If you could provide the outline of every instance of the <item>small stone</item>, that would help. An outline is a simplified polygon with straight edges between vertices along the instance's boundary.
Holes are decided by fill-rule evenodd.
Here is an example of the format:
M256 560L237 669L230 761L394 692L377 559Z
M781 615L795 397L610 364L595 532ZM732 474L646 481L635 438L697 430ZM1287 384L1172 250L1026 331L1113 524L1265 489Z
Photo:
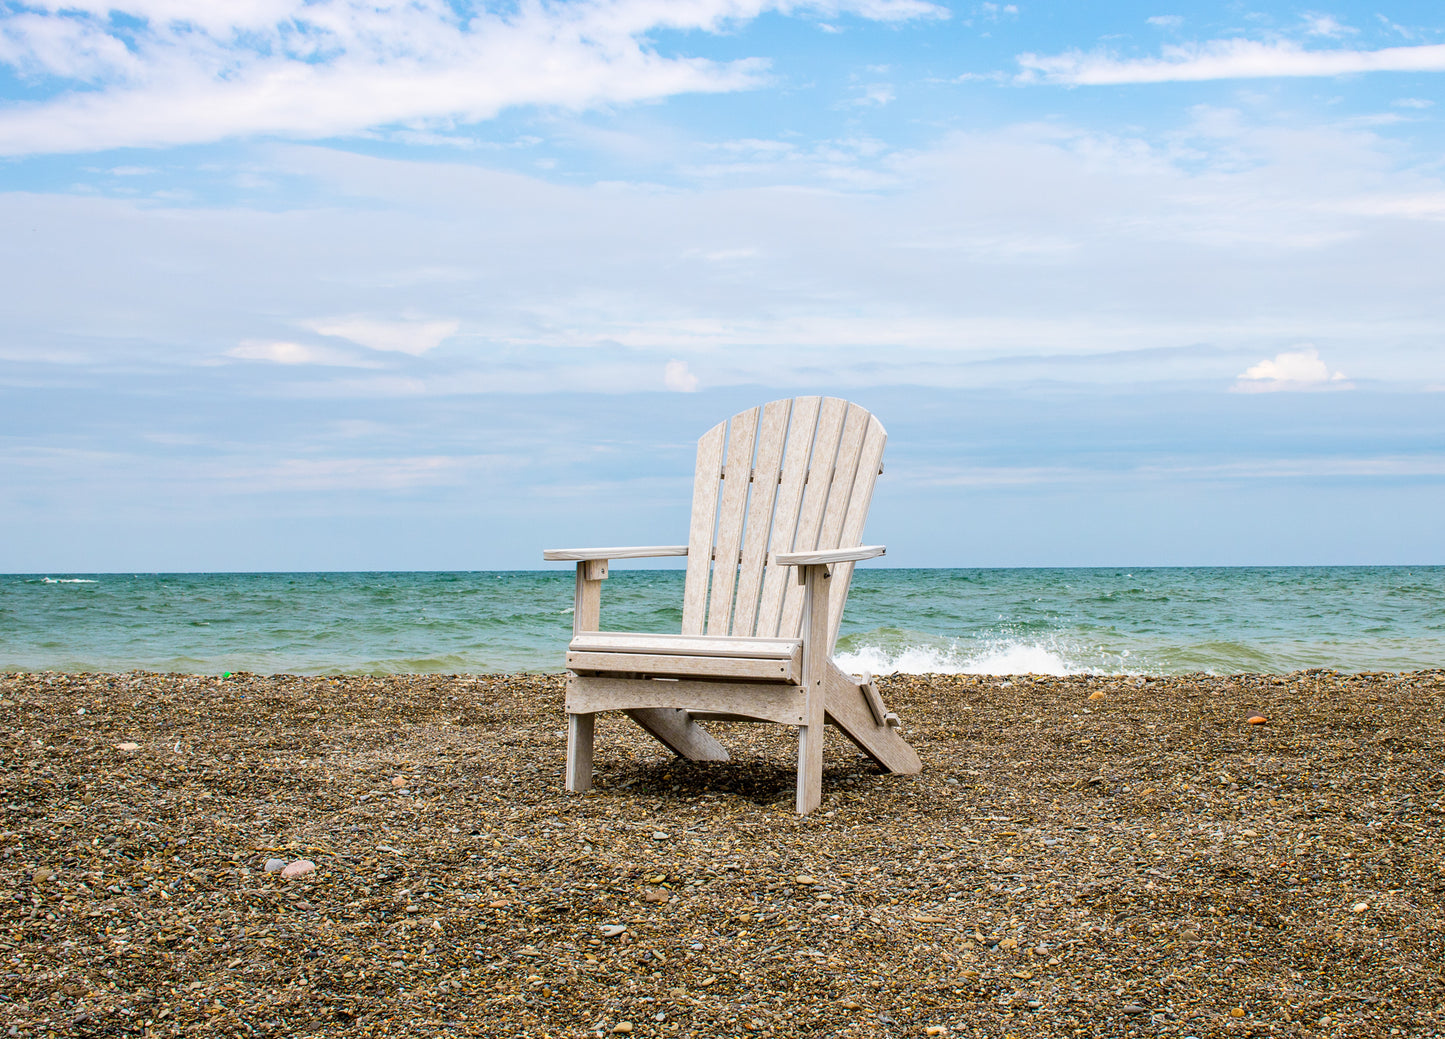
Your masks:
M1107 694L1102 691L1096 690L1089 695L1088 700L1095 701L1103 700L1107 698Z
M851 999L845 999L840 1001L840 1006L845 1009L850 1010L856 1010L861 1009L861 1004Z
M657 889L653 890L647 890L642 893L641 898L643 902L662 904L667 902L670 897L670 893L664 890Z
M408 782L403 776L394 776L390 782L392 787L398 789L407 787Z
M133 752L139 749L139 743L126 741L115 745L115 749L125 752Z
M503 899L488 902L488 908L499 909L508 907L512 904L510 901Z
M600 932L604 938L613 938L623 935L627 930L626 924L605 924L600 926Z
M1267 724L1268 719L1261 715L1254 715L1247 719L1248 724L1253 725L1260 725Z
M818 879L810 875L800 874L794 878L796 883L806 886L818 884Z
M1229 1016L1235 1018L1240 1018L1244 1017L1246 1013L1244 1009L1240 1007L1234 1007L1229 1012Z
M56 875L54 871L50 869L42 867L34 871L32 878L32 882L36 884L44 883L54 879Z
M1148 1013L1147 1008L1137 1004L1127 1004L1122 1009L1122 1013L1133 1016Z
M652 839L655 841L665 841L669 839L669 835L664 831L659 831L652 832Z
M925 1028L925 1034L931 1036L940 1036L946 1034L947 1030L945 1026L937 1025L933 1025Z
M1369 903L1365 902L1358 902L1353 905L1352 912L1357 913L1364 913L1370 909Z
M301 859L290 863L281 870L281 876L285 879L292 879L314 872L317 867L313 861L305 859Z
M632 1032L634 1027L632 1022L623 1020L617 1023L610 1031L614 1034L628 1034Z
M279 858L269 858L265 861L264 868L265 872L270 873L282 871L287 865L286 860Z

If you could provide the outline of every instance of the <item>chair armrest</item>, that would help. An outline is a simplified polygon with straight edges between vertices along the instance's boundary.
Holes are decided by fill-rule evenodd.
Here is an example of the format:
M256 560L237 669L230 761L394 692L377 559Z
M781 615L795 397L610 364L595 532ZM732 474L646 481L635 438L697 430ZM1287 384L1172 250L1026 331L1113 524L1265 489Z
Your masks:
M582 561L677 556L684 556L688 554L688 545L669 546L613 547L575 549L559 549L545 550L543 554L544 561Z
M847 548L830 549L796 552L776 553L771 557L774 564L785 566L800 566L859 561L884 555L886 551L885 546L873 545Z

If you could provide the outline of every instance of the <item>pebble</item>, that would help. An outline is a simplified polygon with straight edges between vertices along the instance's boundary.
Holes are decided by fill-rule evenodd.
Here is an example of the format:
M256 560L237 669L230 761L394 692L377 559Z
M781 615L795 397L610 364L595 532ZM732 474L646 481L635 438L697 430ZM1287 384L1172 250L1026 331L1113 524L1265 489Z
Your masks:
M115 749L125 752L132 752L139 749L139 743L129 742L123 742L115 745Z
M1106 699L1106 694L1102 691L1097 691L1097 690L1088 695L1088 700L1095 701Z
M931 1036L938 1036L946 1034L947 1030L946 1027L938 1025L925 1027L925 1034Z
M395 776L390 781L392 787L398 789L407 787L408 782L403 776Z
M1266 717L1259 715L1254 715L1247 719L1248 724L1253 725L1258 725L1267 724L1268 719Z
M56 874L53 870L43 867L34 871L32 879L33 883L38 884L47 882L55 878Z
M281 876L286 879L291 879L309 874L317 869L316 864L310 860L302 859L291 862L281 870Z
M1135 1004L1129 1004L1122 1007L1122 1012L1127 1015L1139 1015L1147 1013L1147 1009L1141 1005Z
M806 886L818 884L818 879L810 875L800 874L795 877L795 883Z
M269 858L265 861L264 868L265 872L270 873L283 871L287 865L287 861L280 858Z
M651 838L655 841L665 841L669 839L669 835L663 831L654 831Z
M1368 902L1358 902L1352 906L1352 912L1357 913L1362 913L1367 911L1371 908Z
M1244 1017L1246 1013L1244 1009L1240 1007L1236 1007L1229 1010L1229 1015L1234 1018L1240 1018Z
M623 1020L617 1023L611 1030L613 1034L628 1034L632 1032L634 1027L632 1022Z
M600 926L600 932L604 938L610 938L617 937L623 934L627 931L627 926L623 924L605 924Z

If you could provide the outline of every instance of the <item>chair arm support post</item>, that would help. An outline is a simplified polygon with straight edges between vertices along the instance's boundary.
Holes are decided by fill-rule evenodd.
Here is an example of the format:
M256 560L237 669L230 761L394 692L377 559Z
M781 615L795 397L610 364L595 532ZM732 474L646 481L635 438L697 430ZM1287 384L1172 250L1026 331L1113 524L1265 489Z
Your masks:
M574 600L574 634L598 631L600 627L600 607L601 581L608 577L607 559L599 560L581 560L577 561Z
M803 681L805 692L804 724L800 732L797 810L800 814L808 814L817 808L821 801L822 762L826 697L825 679L827 675L830 625L829 602L831 571L826 564L813 564L800 567L800 575L804 583L803 664Z

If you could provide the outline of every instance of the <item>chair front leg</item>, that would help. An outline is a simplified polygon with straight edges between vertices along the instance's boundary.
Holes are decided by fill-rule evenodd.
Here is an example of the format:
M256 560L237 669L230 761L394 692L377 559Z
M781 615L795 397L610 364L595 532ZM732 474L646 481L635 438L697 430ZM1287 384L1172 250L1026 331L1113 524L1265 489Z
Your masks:
M830 569L826 564L802 566L799 577L805 587L803 637L803 682L805 693L805 722L800 728L800 738L796 798L797 813L807 815L821 804L821 792L826 693L824 685L828 661Z
M594 724L595 715L591 713L579 714L568 712L568 718L565 787L568 792L581 793L592 788L593 768ZM608 575L608 560L584 560L577 563L574 597L574 634L598 630L600 625L600 605L601 583Z

